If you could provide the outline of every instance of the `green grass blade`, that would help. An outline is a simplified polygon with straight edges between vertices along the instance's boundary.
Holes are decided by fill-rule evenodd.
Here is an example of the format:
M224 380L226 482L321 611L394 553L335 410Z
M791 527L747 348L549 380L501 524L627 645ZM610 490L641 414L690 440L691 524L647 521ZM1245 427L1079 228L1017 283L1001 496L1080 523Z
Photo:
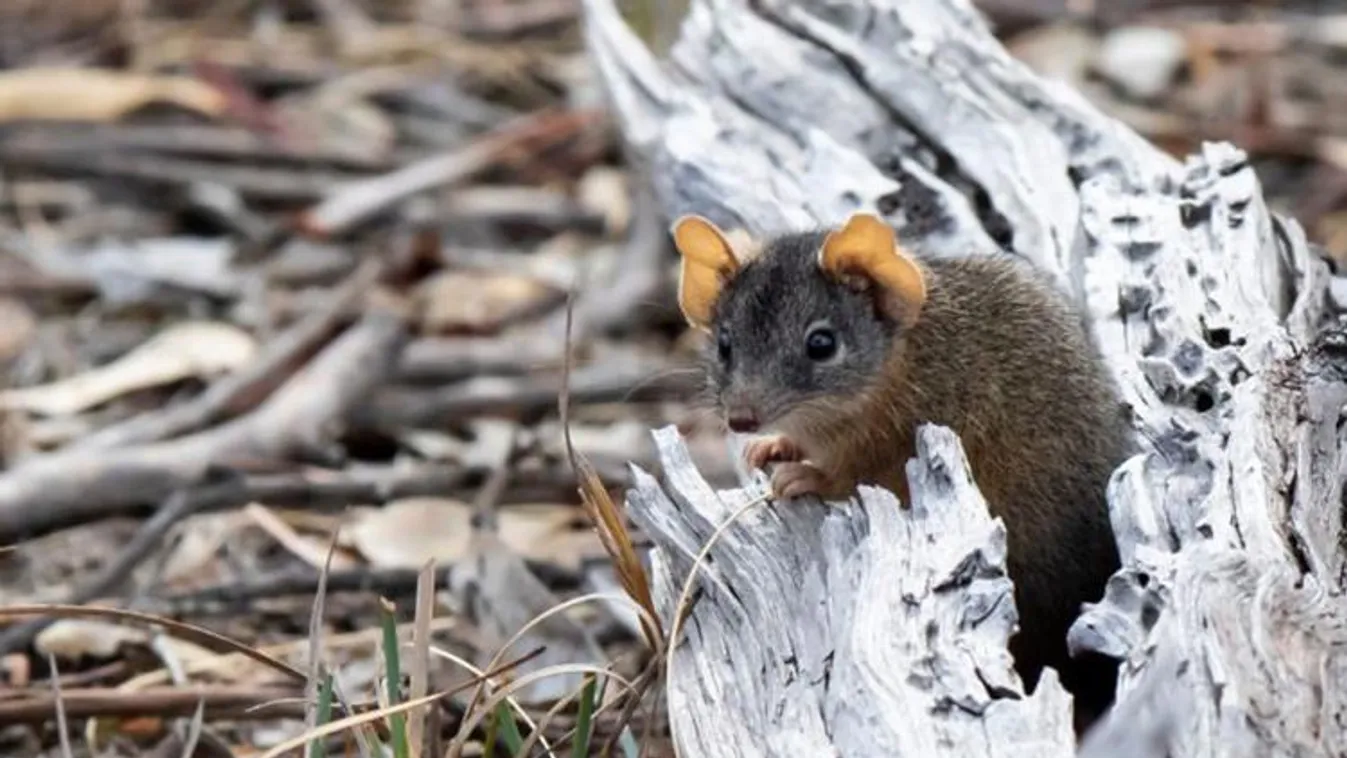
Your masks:
M483 758L493 758L498 735L498 712L495 712L486 718L487 726L483 747Z
M523 740L518 728L514 715L507 703L502 702L497 705L496 712L496 718L500 726L501 737L505 742L512 755L518 755L523 745Z
M584 758L588 756L591 737L591 723L597 692L597 678L590 676L586 676L579 703L575 735L573 742L572 753L572 758Z
M383 647L387 680L387 697L389 705L397 705L400 701L401 672L400 667L399 648L397 642L396 623L391 602L383 601L381 617L383 632ZM405 713L389 715L389 729L395 758L410 758Z
M329 674L324 677L318 693L316 726L324 725L330 721L334 697L333 688L333 677ZM325 758L325 745L323 739L317 739L309 744L309 758Z

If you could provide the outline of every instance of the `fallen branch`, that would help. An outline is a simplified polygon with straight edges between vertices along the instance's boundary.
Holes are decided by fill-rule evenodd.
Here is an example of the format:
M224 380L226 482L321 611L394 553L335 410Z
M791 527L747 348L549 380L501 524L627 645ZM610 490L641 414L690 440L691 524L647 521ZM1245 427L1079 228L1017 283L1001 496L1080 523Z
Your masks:
M233 720L295 718L303 716L302 690L295 688L266 688L235 686L196 686L183 687L156 687L134 692L126 692L113 689L65 689L60 693L67 718L119 717L123 718L191 716L203 702L207 718ZM13 699L0 699L0 721L7 724L40 723L53 719L56 710L56 696L50 693L34 693Z
M198 503L181 490L169 498L150 519L144 523L133 538L90 580L81 583L70 591L60 602L69 605L81 605L111 593L126 581L137 567L154 553L162 539L174 525L190 515ZM8 651L25 649L34 638L51 624L55 619L41 617L19 623L0 631L0 650Z
M212 467L302 459L334 460L335 437L346 424L349 411L390 373L407 335L403 317L388 310L373 310L341 336L252 413L219 426L178 439L113 450L97 448L37 456L0 475L0 542L11 541L61 526L118 513L126 509L162 501L174 491L195 484Z
M271 600L291 597L299 600L310 601L318 589L320 576L315 569L277 571L248 581L212 586L144 601L148 610L178 617L198 617L233 614L259 600ZM396 601L414 594L419 571L411 569L362 567L328 573L326 594L354 593L384 597ZM580 585L581 577L575 572L561 566L529 559L523 559L530 572L551 589L573 589ZM455 567L450 565L437 569L436 586L447 586Z
M513 377L479 377L437 390L392 387L381 391L360 409L355 425L367 429L423 428L470 416L488 414L516 417L533 415L553 408L561 385L560 375L551 373ZM668 374L665 363L653 361L630 360L599 363L577 370L572 381L572 394L576 401L589 403L631 400L668 394L682 376Z
M670 66L661 66L623 24L610 0L586 0L588 40L630 145L647 163L666 217L691 212L758 234L839 221L858 209L878 212L894 223L906 245L931 255L1012 254L1034 263L1077 299L1130 408L1144 452L1122 466L1110 484L1111 516L1124 562L1103 599L1072 628L1072 645L1124 658L1118 704L1085 745L1089 755L1337 755L1347 741L1340 673L1347 664L1344 533L1340 501L1347 462L1347 431L1338 422L1347 371L1347 329L1328 311L1326 266L1311 255L1299 226L1269 213L1246 156L1228 145L1209 145L1182 166L1060 85L1040 80L1006 54L968 2L693 2ZM1068 755L1072 744L1055 730L1036 743L1025 736L1064 719L1071 702L1052 695L1037 701L986 700L986 692L1015 691L1019 682L985 679L966 700L961 668L926 664L967 648L980 673L1000 671L964 642L964 629L934 624L919 656L882 659L867 652L909 620L963 597L967 623L983 616L995 596L970 584L908 594L901 615L882 600L888 585L912 576L946 576L956 556L970 556L968 527L933 533L911 564L878 571L850 556L889 549L869 494L849 508L848 534L795 528L795 509L760 518L719 551L671 675L670 714L684 755ZM672 505L655 498L648 480L633 493L630 507L654 537L653 565L666 586L736 494L710 492L683 465L673 468ZM933 455L931 438L908 471L919 478L939 466L955 482L965 474L958 459ZM977 741L948 735L964 718L977 720ZM774 732L747 729L773 713ZM997 564L983 550L974 576ZM979 643L1000 649L1004 641L986 635ZM936 507L913 492L913 508ZM854 592L875 586L881 600ZM779 576L804 577L788 589Z
M226 415L246 412L264 400L280 383L308 360L353 312L378 273L377 265L367 265L360 268L334 292L325 307L296 323L270 345L251 366L217 382L191 402L140 415L82 438L66 447L66 451L105 449L160 441L202 429Z
M328 164L335 167L360 171L388 170L390 162L384 157L297 140L288 141L263 138L256 132L241 128L210 125L46 124L40 127L16 127L0 141L0 158L38 164L47 156L85 155L95 152L139 152L207 159L249 159L275 164Z
M385 175L349 184L335 191L320 203L305 212L298 224L306 233L322 237L339 235L373 215L413 195L462 180L484 169L523 145L532 145L533 149L565 139L594 119L595 113L547 113L512 121L465 146L402 168Z
M282 202L310 202L322 197L334 186L350 182L355 175L337 170L305 167L266 167L230 164L154 154L149 152L34 151L4 158L6 165L16 168L43 169L55 175L115 177L180 187L196 183L213 183L231 188L252 199Z

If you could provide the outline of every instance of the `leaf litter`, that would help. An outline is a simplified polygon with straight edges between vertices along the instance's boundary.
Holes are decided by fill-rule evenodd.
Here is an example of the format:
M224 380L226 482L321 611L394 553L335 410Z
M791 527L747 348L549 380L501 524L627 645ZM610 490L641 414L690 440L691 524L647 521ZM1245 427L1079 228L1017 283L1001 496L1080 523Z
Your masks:
M0 752L40 756L178 754L189 744L218 755L314 754L507 754L511 743L581 755L668 737L655 686L670 620L656 613L641 558L641 537L619 507L630 463L656 470L648 429L677 423L709 479L734 481L717 425L688 401L695 389L689 367L700 344L673 307L673 255L658 230L668 221L637 192L650 179L627 163L581 45L579 2L564 0L225 2L194 0L15 0L0 10L0 547ZM1013 53L1180 156L1205 139L1233 139L1249 149L1273 204L1299 218L1335 261L1347 262L1347 121L1341 114L1344 16L1243 3L1132 2L1070 18L1029 0L978 0ZM632 25L659 47L675 36L677 17L631 2Z

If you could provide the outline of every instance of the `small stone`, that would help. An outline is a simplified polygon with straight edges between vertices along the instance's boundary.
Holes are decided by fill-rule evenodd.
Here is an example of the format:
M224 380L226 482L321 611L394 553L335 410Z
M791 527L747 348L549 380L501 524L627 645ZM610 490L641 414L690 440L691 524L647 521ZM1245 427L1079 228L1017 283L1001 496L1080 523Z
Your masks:
M1153 99L1161 95L1173 80L1186 57L1186 42L1179 33L1171 30L1149 27L1121 27L1108 34L1103 41L1095 67L1100 74L1119 86L1130 96L1143 100Z

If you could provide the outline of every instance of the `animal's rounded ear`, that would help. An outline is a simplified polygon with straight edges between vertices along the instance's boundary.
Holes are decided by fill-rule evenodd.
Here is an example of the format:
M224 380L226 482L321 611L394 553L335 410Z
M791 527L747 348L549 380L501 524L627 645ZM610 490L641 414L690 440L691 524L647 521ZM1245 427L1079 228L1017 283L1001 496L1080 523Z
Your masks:
M681 259L678 293L679 305L687 321L697 329L709 330L712 309L725 283L737 273L739 265L732 246L725 234L707 219L694 215L685 215L676 220L671 227L671 232Z
M926 299L925 276L916 261L898 245L895 232L888 224L873 214L858 213L851 216L843 227L830 233L826 238L819 252L818 263L825 272L838 277L861 276L878 286L885 312L905 326L914 324Z

